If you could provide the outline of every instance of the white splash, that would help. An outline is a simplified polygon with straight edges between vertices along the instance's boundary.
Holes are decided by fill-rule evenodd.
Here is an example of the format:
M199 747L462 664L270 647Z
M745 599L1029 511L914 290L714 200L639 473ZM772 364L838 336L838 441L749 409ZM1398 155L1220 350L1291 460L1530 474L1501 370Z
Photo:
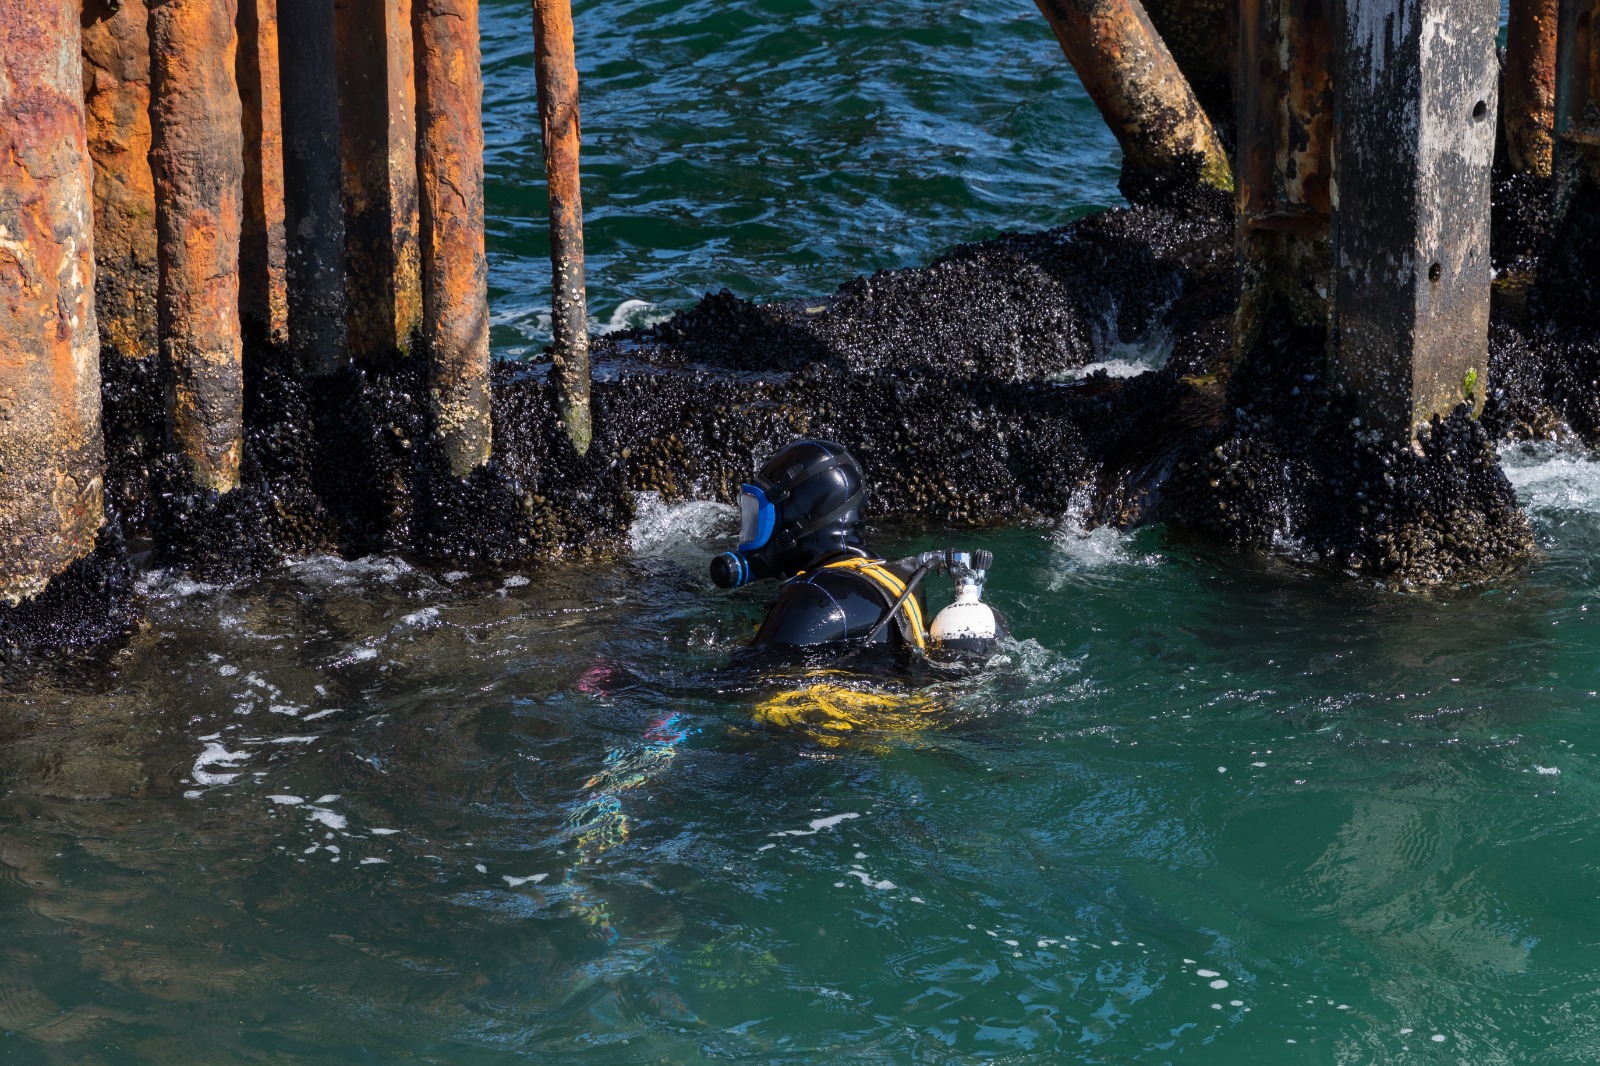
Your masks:
M1563 447L1545 442L1518 444L1504 449L1500 455L1502 467L1524 506L1536 514L1600 511L1600 461L1588 450Z
M1131 342L1119 341L1113 344L1105 360L1089 364L1069 372L1065 380L1086 379L1101 371L1115 379L1129 378L1164 367L1173 352L1173 341L1170 335L1157 331Z
M629 533L630 547L639 554L652 553L670 545L706 541L719 537L732 540L737 512L733 506L715 501L693 501L671 504L665 503L657 493L640 493L636 498L636 516Z

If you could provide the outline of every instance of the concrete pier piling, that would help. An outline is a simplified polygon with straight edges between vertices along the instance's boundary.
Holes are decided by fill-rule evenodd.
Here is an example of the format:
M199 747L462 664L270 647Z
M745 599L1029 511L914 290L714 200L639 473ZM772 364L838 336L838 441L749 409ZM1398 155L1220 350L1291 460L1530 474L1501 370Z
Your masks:
M243 147L240 98L235 78L237 0L152 0L149 7L152 60L152 165L155 178L160 279L158 309L166 381L169 436L196 487L225 493L238 486L242 444L242 348L239 311L239 250L243 202Z
M99 341L94 299L95 272L90 158L88 149L78 4L0 0L0 604L12 606L38 595L56 575L93 550L103 522L104 461L99 408Z
M579 163L580 129L579 94L570 0L533 0L536 80L548 186L552 268L552 360L561 414L577 452L586 454L592 437L589 346Z
M422 321L415 77L411 0L335 0L338 100L345 224L345 277L348 341L353 359L379 366L408 353Z
M150 51L145 0L85 0L82 24L85 105L94 182L97 317L107 355L142 359L157 350L156 319L157 266L154 187L150 166Z
M463 478L488 461L491 449L489 313L484 228L482 89L477 0L415 0L414 16L417 57L424 343L428 361L429 401L435 439L453 475Z
M1552 174L1558 42L1559 0L1512 0L1509 9L1501 120L1508 165L1513 172L1547 178Z
M1489 255L1490 191L1498 91L1498 0L1347 0L1338 30L1342 44L1335 77L1339 101L1334 150L1338 203L1332 231L1335 251L1332 344L1334 376L1354 395L1373 426L1393 434L1407 434L1436 414L1445 416L1464 401L1480 412L1486 396L1491 267Z
M1138 0L1036 0L1074 69L1123 149L1124 158L1122 184L1124 195L1135 201L1161 196L1164 191L1193 183L1224 190L1232 189L1232 178L1226 150L1184 76Z
M287 248L285 225L284 155L280 79L279 29L276 0L239 0L236 76L241 96L244 176L243 224L240 251L240 310L242 322L275 343L285 342L288 333Z
M314 378L329 375L349 362L345 304L345 235L341 162L334 0L277 0L278 23L295 29L279 39L281 109L284 143L286 291L290 347L302 372Z

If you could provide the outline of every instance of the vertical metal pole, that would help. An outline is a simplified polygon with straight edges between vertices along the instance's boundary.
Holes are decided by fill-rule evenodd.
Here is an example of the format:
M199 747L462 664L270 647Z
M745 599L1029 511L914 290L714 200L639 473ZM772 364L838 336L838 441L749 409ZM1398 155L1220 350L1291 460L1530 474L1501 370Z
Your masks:
M1504 90L1500 111L1509 165L1513 171L1548 178L1552 172L1555 113L1558 14L1559 0L1510 0Z
M243 109L244 160L244 220L241 238L240 303L241 319L278 344L287 338L288 320L286 261L284 163L277 0L240 0L238 27L239 42L236 68Z
M278 0L279 23L293 29L280 37L279 59L283 122L289 342L302 371L314 377L330 375L349 362L345 304L344 225L336 67L334 0Z
M592 438L589 351L579 160L580 140L579 89L569 0L534 0L534 39L538 98L548 186L553 285L552 292L553 366L559 409L571 440L580 455L587 452Z
M1223 190L1232 189L1232 177L1225 148L1167 48L1138 0L1036 0L1083 84L1121 145L1124 156L1122 192L1134 201L1160 195L1161 191L1193 182Z
M478 0L415 0L414 15L418 62L418 110L425 346L429 364L429 397L436 441L455 476L463 478L489 460L492 442L487 275L484 229L482 90Z
M381 362L408 352L422 320L413 31L410 0L334 0L337 27L339 106L345 222L345 243L348 332L352 356L362 362Z
M117 357L142 358L156 352L157 266L154 189L150 166L150 54L145 0L123 0L117 7L108 0L87 0L83 28L84 91L94 183L97 315L104 345Z
M1335 79L1338 102L1335 141L1337 204L1334 226L1335 296L1332 356L1334 375L1353 394L1373 427L1406 437L1435 414L1446 415L1464 401L1480 411L1485 397L1490 280L1489 199L1498 85L1498 0L1345 0L1339 23L1342 48Z
M87 142L78 4L0 0L0 603L13 606L42 592L52 577L93 550L103 519L104 458L99 416L99 342L93 295L95 280L90 161Z
M1287 326L1326 331L1330 314L1333 114L1333 30L1330 14L1320 0L1240 0L1236 185L1242 288L1236 333L1238 353L1246 356L1264 335L1277 333Z
M152 167L155 178L159 273L158 312L162 351L168 380L167 410L170 439L186 461L193 485L223 493L238 486L242 444L242 353L239 318L239 241L243 192L243 150L240 100L234 72L237 0L151 0L149 14L152 63Z

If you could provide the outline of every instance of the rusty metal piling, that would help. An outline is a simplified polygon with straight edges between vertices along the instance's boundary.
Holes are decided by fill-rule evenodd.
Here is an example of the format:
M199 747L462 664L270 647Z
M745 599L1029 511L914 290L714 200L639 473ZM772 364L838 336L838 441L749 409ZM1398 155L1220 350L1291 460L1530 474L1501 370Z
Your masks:
M277 0L239 0L236 76L241 97L244 152L244 193L240 261L240 319L274 342L283 343L288 333L287 262L283 141Z
M589 348L579 161L580 139L579 91L570 0L534 0L534 38L537 90L548 185L552 268L552 359L558 406L572 442L580 454L587 452L592 436Z
M157 265L154 186L150 167L150 51L145 0L86 0L82 32L85 102L94 188L97 316L107 354L142 359L157 351L156 322Z
M151 0L149 14L152 62L152 162L156 191L159 270L158 316L167 386L168 432L196 487L228 493L239 484L242 443L242 353L239 312L239 249L243 192L243 147L240 99L234 72L237 0Z
M484 227L484 192L481 63L477 0L415 0L414 18L418 63L418 108L424 343L428 358L429 397L435 439L454 476L464 477L488 461L491 448L489 317Z
M54 576L93 550L102 523L104 461L99 412L99 343L94 301L93 213L78 4L0 0L0 604L13 606L42 592Z
M1228 155L1213 126L1139 0L1036 0L1080 79L1124 151L1122 190L1132 200L1150 199L1193 182L1227 191L1233 187Z
M1510 0L1501 120L1508 165L1513 172L1549 178L1552 172L1556 95L1557 37L1559 0Z
M345 253L348 342L355 360L380 364L408 353L422 316L413 30L411 0L335 0L338 99L345 223Z
M1243 282L1236 329L1236 351L1246 357L1263 335L1290 326L1324 331L1328 324L1331 260L1333 93L1334 42L1330 14L1321 0L1241 0L1239 14L1236 181L1237 231Z

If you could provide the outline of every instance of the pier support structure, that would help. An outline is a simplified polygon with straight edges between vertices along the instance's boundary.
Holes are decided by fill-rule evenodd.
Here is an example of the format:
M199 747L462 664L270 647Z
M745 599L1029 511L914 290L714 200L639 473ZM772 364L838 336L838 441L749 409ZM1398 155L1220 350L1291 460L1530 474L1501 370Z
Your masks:
M1510 0L1501 117L1501 121L1507 163L1511 172L1549 178L1552 172L1556 98L1556 76L1558 49L1559 0Z
M1228 191L1233 183L1226 150L1191 88L1139 0L1036 0L1085 88L1124 151L1122 190L1133 201L1160 197L1165 191L1193 183Z
M569 0L533 0L536 80L548 186L552 268L552 359L559 404L572 444L581 453L587 453L592 435L589 352L581 193L579 179L579 89Z
M284 155L280 79L280 57L277 0L239 0L237 74L242 106L244 180L243 221L240 254L240 309L242 322L273 342L284 343L288 333L287 252L285 221Z
M1338 202L1333 227L1335 285L1331 337L1334 377L1352 393L1375 428L1406 435L1435 415L1446 415L1464 401L1479 413L1485 400L1491 273L1489 250L1490 194L1498 94L1498 0L1347 0L1338 30L1343 44L1335 72L1338 97L1334 150Z
M155 194L149 159L151 143L150 106L150 51L145 0L85 0L82 35L88 144L93 166L96 267L96 310L107 357L145 358L157 351L156 299L158 272L154 218Z
M1290 326L1313 330L1326 329L1331 283L1331 227L1333 207L1334 42L1330 8L1319 0L1241 0L1238 48L1236 190L1238 237L1243 278L1236 330L1237 350L1248 353L1265 331Z
M1240 355L1248 359L1263 337L1287 324L1327 330L1330 378L1354 398L1369 427L1399 438L1465 402L1480 411L1485 397L1490 280L1489 201L1497 103L1496 7L1494 0L1349 0L1331 12L1315 0L1247 0L1241 29L1239 230L1243 281L1239 335Z
M151 0L150 11L152 62L152 167L155 181L159 271L158 315L166 379L168 432L196 487L226 493L239 485L242 444L243 369L239 309L239 252L243 202L243 144L240 100L235 74L237 0Z
M489 460L491 446L489 313L485 237L482 107L478 0L413 0L418 66L418 107L424 343L428 361L429 402L435 440L454 476L463 478Z
M100 422L99 340L94 298L95 274L90 160L86 127L78 5L20 0L0 0L0 605L13 605L42 593L52 578L94 549L103 521L103 446Z
M279 39L281 107L284 144L286 290L289 343L301 372L315 378L332 374L349 361L345 295L345 233L341 166L334 0L276 0L280 25L294 27Z
M408 354L422 320L422 298L412 0L335 0L339 125L341 139L348 339L352 357L361 363L378 364Z

